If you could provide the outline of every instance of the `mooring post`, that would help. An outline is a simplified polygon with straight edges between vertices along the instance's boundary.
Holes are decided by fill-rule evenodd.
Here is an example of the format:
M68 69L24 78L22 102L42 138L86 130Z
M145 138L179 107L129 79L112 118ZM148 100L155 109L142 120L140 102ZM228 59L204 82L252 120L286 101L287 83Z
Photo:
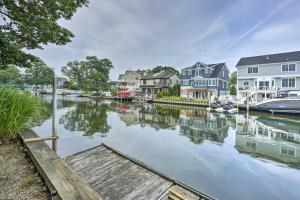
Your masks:
M57 138L57 129L56 118L57 102L57 77L54 72L53 83L53 108L52 125L52 136L53 138ZM57 139L52 139L52 147L53 151L57 152Z

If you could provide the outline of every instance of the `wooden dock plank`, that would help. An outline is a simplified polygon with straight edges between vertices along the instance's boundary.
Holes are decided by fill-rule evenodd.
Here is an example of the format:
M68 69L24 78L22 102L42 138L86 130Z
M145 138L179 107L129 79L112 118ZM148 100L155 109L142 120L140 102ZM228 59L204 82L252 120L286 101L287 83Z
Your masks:
M72 200L101 200L100 196L85 182L82 179L78 174L73 171L67 163L56 155L55 152L50 149L48 145L41 141L38 142L24 143L28 150L30 156L36 167L50 189L50 190L54 190L58 193L53 199ZM20 133L22 140L34 138L39 137L32 131L27 129Z
M96 186L95 191L101 191L100 193L103 198L112 200L117 199L122 199L137 188L140 185L152 176L154 175L153 173L140 167L136 165L132 165L132 166L124 170L119 172L118 174L114 174L111 178L105 181L101 182Z
M151 177L146 181L129 194L125 197L122 199L130 199L135 200L142 199L147 196L147 200L155 200L157 199L166 191L173 185L173 183L164 179L157 175L154 175Z
M169 194L175 198L188 198L193 199L201 196L203 199L212 200L213 198L196 191L189 187L164 175L140 162L130 157L125 155L114 149L105 145L101 145L99 146L70 156L65 159L76 172L105 200L147 199L152 200L158 200L169 199ZM170 189L177 184L181 184L180 190L175 190L180 192L175 194L170 193ZM181 194L187 194L184 196Z

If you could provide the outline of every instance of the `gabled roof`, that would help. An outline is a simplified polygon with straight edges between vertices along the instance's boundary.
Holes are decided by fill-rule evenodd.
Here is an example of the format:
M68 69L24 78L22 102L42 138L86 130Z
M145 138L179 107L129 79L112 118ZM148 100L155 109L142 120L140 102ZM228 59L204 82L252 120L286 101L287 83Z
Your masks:
M141 80L152 79L167 79L175 75L175 74L168 72L163 71L158 73L152 74L150 74L145 76L141 78Z
M295 52L290 52L274 54L264 55L249 57L244 57L240 59L236 66L241 66L254 65L263 64L276 63L289 62L296 61L300 61L300 51L293 51Z
M197 64L200 63L202 65L213 68L214 69L210 77L208 78L218 78L219 75L221 71L224 66L226 67L226 64L224 63L208 64L206 64L198 62L196 64L191 67L184 68L183 70L186 69L194 69ZM186 76L188 77L182 75L181 78L187 78L190 76Z
M219 75L223 67L223 66L227 65L224 63L220 63L216 64L210 64L209 66L213 67L214 69L214 70L211 75L210 78L217 78Z

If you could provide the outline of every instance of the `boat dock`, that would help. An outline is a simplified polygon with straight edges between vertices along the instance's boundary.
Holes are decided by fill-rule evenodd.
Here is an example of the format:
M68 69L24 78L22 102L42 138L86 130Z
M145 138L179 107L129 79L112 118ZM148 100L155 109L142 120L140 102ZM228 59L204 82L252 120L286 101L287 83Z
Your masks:
M141 162L122 153L104 144L101 145L70 156L66 157L66 161L71 167L75 171L105 200L134 199L161 200L173 199L174 200L212 200L213 198L179 182L157 171Z
M122 153L115 149L104 144L92 148L69 156L64 159L60 158L37 134L30 130L25 130L20 135L31 159L51 192L52 199L73 200L128 200L134 199L161 200L213 200L214 198L207 195L184 184L156 170L137 160Z

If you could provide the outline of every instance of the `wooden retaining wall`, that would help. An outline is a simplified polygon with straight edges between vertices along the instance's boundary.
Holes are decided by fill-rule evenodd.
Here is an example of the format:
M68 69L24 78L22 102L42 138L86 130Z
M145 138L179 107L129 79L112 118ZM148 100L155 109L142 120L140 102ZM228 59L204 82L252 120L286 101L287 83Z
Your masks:
M173 104L178 105L193 106L208 107L209 105L209 103L205 101L188 101L178 100L174 100L158 99L153 99L152 102L156 103Z
M55 152L43 141L33 142L26 142L27 139L38 138L39 135L28 129L23 131L20 135L22 139L24 144L27 148L30 157L38 171L45 181L46 184L53 195L53 199L64 200L103 200L90 186L90 185L83 181L83 179L75 172L71 168L64 160L57 156Z

